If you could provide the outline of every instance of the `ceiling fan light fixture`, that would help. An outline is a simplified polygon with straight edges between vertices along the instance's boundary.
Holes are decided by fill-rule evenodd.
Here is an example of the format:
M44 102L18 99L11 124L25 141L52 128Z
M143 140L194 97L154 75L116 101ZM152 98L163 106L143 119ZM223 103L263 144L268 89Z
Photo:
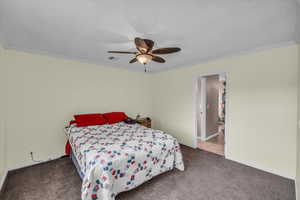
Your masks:
M140 63L144 65L149 63L152 59L152 56L148 54L141 54L137 56L136 57L136 58Z
M108 51L108 53L130 54L134 54L136 56L128 62L131 64L137 62L139 62L144 65L148 64L151 60L152 61L159 63L163 63L167 62L161 57L154 54L168 54L172 53L179 52L181 49L177 47L172 47L155 49L153 50L154 45L154 41L148 39L144 39L136 37L134 42L138 51L139 52L123 51Z

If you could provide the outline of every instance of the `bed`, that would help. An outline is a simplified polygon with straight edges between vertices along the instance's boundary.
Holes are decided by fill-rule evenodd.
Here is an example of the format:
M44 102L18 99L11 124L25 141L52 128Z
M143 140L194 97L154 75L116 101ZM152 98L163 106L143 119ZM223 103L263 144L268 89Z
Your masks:
M82 186L82 200L114 200L117 194L121 192L130 190L149 180L155 176L175 168L184 171L184 165L182 156L178 142L175 138L161 131L148 128L138 124L127 124L123 122L118 122L120 123L80 127L73 124L64 129L69 141L72 149L72 153L71 157L83 181Z

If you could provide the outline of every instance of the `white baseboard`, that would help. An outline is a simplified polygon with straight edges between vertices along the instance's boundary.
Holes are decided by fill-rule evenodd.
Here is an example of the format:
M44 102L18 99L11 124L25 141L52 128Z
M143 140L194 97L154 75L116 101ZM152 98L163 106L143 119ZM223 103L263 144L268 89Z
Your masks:
M299 189L300 185L299 186L300 182L298 179L300 179L296 177L295 184L295 190L296 196L296 200L300 200L300 193Z
M46 163L51 161L56 160L66 155L61 155L63 156L57 156L59 157L49 159L45 161L37 162L25 165L19 166L14 168L10 168L9 167L8 172L11 171L12 171L24 168L30 167L32 166L41 164Z
M8 171L6 170L5 169L4 174L0 181L0 191L1 191L3 186L4 186L5 181L7 177Z
M299 181L295 180L295 190L296 196L296 200L299 200L300 198L298 188L298 182Z
M270 173L284 178L290 179L295 181L295 177L288 176L277 171L271 170L273 169L268 169L259 165L260 164L253 163L242 161L241 161L231 158L226 157L226 159L242 164L256 169Z
M197 149L198 148L196 144L196 146L185 143L178 141L179 144L182 145L195 149Z
M7 170L5 170L4 174L0 181L0 192L4 184L6 179L9 172L12 171L24 168L29 167L40 164L46 163L60 158L64 156L63 154L62 156L60 156L55 158L40 162L33 163L26 165L21 166L14 168L10 168Z
M242 161L229 157L225 155L225 159L227 159L238 163L244 165L260 170L276 175L281 177L289 179L294 180L296 184L295 185L297 184L295 180L295 177L288 176L284 174L280 173L277 171L271 170L273 169L268 169L264 167L262 167L258 164L249 162ZM198 148L197 146L195 147L181 142L179 143L189 147L196 149ZM296 200L300 200L300 195L299 193L299 198ZM298 192L300 192L299 190Z
M197 139L199 140L206 141L211 139L219 135L219 133L216 133L208 137L203 139L201 136L198 136Z
M207 137L207 139L206 137L204 141L210 140L211 139L219 135L219 133L216 133L212 135Z

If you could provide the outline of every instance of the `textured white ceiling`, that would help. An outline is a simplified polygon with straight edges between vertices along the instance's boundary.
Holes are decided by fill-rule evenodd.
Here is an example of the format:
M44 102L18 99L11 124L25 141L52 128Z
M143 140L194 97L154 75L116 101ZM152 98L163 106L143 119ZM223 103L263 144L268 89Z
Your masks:
M178 67L188 66L214 58L251 50L295 41L296 35L295 27L296 21L296 0L188 0L184 1L166 0L154 0L150 1L140 0L48 0L0 0L0 36L5 48L10 48L53 56L79 60L87 62L123 68L136 71L144 71L143 66L138 63L128 64L133 55L114 55L117 59L109 61L107 50L134 50L133 38L137 36L151 39L156 41L156 47L178 46L183 50L179 53L163 56L167 61L164 65L152 62L147 66L152 72Z

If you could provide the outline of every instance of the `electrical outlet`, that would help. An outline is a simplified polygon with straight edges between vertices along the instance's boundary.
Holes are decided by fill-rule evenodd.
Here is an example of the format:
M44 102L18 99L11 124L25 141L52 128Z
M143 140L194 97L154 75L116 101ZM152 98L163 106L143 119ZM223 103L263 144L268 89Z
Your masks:
M30 152L31 160L34 162L39 163L43 161L36 160L35 161L33 152Z

